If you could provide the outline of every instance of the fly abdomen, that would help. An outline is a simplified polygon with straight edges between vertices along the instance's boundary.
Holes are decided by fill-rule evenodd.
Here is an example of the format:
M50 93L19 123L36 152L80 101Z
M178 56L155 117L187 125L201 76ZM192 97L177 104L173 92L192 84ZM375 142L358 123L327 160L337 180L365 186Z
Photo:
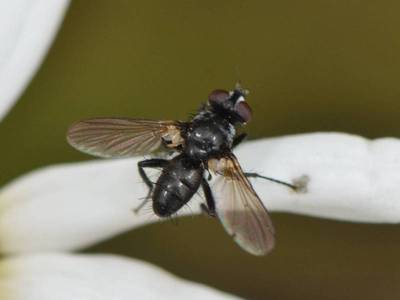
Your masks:
M203 174L203 168L197 163L195 163L182 154L170 161L168 165L163 170L155 186L152 197L153 201L153 211L159 216L164 217L169 216L177 211L190 200L197 191L201 182Z

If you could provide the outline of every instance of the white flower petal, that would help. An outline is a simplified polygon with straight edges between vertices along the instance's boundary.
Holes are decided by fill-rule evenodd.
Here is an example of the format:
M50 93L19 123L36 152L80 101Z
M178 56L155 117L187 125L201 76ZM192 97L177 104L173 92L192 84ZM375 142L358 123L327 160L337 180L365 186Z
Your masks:
M42 254L40 255L26 255L14 258L8 258L0 262L0 296L2 300L97 300L170 299L238 299L238 298L203 285L181 279L155 266L141 261L110 255L95 255Z
M135 215L132 210L140 203L139 198L146 195L146 190L139 177L136 164L138 159L129 159L125 160L102 160L50 167L34 172L15 181L0 191L0 251L9 252L72 249L92 243L153 220L152 215L146 214Z
M266 176L288 181L296 179L303 175L309 176L310 180L307 193L297 194L283 186L260 179L252 180L256 189L267 208L272 211L283 211L351 221L400 223L400 183L400 140L388 138L371 141L353 135L334 133L317 133L267 139L246 143L236 151L244 170L258 172ZM50 250L69 250L85 246L154 220L147 212L136 216L131 210L141 201L137 200L146 195L146 190L138 175L135 159L96 161L56 166L40 170L22 177L0 190L0 252L20 252ZM191 207L194 213L199 212L198 204L192 201Z
M0 1L0 121L18 98L38 67L44 56L54 36L69 2L69 0L14 0L12 1Z
M369 140L359 136L339 133L314 133L276 138L248 143L239 150L241 162L245 169L259 172L266 176L288 181L296 180L303 175L309 176L308 192L303 194L296 194L282 186L259 179L253 181L253 185L268 208L272 211L282 211L347 221L381 223L400 223L400 204L398 200L400 193L400 140L393 138L382 138L374 140Z

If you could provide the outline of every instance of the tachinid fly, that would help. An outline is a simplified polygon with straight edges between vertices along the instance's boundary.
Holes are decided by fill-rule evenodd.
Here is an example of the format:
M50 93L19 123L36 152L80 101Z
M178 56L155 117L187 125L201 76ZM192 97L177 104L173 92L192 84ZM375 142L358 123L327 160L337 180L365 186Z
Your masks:
M184 122L170 120L166 121L120 118L98 118L83 120L72 125L68 132L67 139L71 145L82 152L101 157L126 157L151 153L157 150L172 150L177 154L171 159L152 158L138 162L138 172L149 189L148 199L152 199L153 210L159 217L166 217L176 212L191 199L194 194L201 188L205 194L206 203L201 204L202 209L211 216L217 216L227 231L242 248L255 255L265 255L274 247L274 229L270 218L266 209L253 188L247 177L258 177L274 181L295 189L294 185L253 173L245 173L231 150L245 138L245 134L236 135L236 127L244 125L252 119L252 111L245 99L248 92L237 85L233 91L215 90L209 96L208 101L191 120ZM144 168L161 168L161 174L155 184L151 181L146 173ZM216 177L211 190L209 183L210 177Z

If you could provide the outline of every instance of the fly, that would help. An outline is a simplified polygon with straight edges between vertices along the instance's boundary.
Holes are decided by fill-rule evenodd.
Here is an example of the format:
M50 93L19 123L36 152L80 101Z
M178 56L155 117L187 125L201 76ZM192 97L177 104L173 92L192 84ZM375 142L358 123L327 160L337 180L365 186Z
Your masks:
M68 142L75 148L83 152L100 157L127 157L152 153L158 150L171 150L177 155L171 159L152 158L138 162L138 172L149 190L146 200L151 199L154 213L161 217L168 217L175 213L188 202L199 189L203 190L206 202L201 204L202 210L212 217L218 217L225 229L243 249L255 255L265 255L273 248L275 241L273 225L266 209L247 178L252 177L264 178L285 185L295 191L298 186L257 174L244 172L232 151L234 147L244 140L246 134L236 134L236 128L249 122L252 117L252 111L245 98L248 92L237 85L233 91L215 90L209 95L208 100L191 120L185 122L170 120L155 120L120 118L98 118L83 120L72 125L67 134ZM155 185L146 174L145 168L161 168L161 173ZM212 176L216 177L212 190L208 182ZM144 201L138 209L144 205Z

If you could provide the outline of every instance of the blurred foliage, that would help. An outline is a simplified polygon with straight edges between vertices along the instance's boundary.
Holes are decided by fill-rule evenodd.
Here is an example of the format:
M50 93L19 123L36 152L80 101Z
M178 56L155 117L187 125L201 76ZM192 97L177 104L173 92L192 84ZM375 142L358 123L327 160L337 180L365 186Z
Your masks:
M349 0L345 1L290 0L276 1L152 1L73 1L57 39L40 70L16 106L0 126L2 165L0 176L0 184L4 184L17 176L35 168L50 164L90 159L67 146L64 133L71 122L83 118L97 116L127 116L153 118L184 119L193 112L214 88L231 88L238 79L252 92L248 99L256 115L246 130L252 138L319 131L343 131L371 137L400 136L398 117L400 110L400 25L398 1ZM291 215L273 214L278 233L278 245L273 254L265 258L255 258L241 251L225 234L217 222L198 217L180 219L178 227L171 224L156 224L125 234L96 246L87 251L121 253L153 262L177 274L253 299L398 299L400 292L400 264L396 263L400 249L400 226L354 224L314 219Z

